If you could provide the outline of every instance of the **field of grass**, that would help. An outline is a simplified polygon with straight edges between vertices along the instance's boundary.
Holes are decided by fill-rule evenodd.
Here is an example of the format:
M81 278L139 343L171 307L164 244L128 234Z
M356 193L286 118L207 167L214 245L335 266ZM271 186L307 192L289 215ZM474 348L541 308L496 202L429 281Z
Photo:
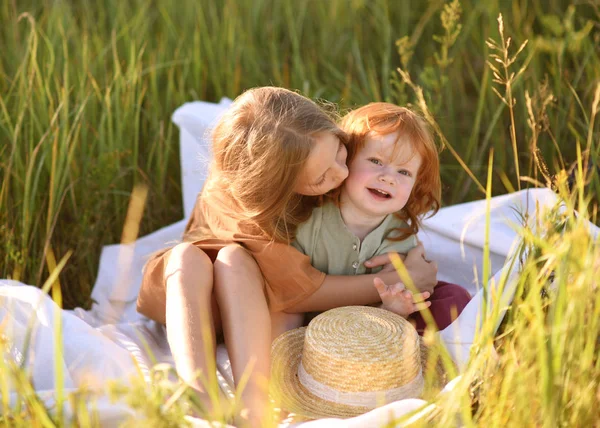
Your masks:
M231 98L253 86L276 85L296 89L308 96L337 103L343 110L378 100L413 104L424 110L447 149L442 154L443 203L447 205L532 186L560 182L580 155L580 166L598 162L600 131L596 115L600 102L600 6L597 1L531 0L396 1L392 0L169 0L141 1L8 0L0 5L0 276L42 286L58 259L72 252L60 275L64 307L88 306L102 245L121 241L130 194L136 185L146 185L149 192L139 231L142 235L182 218L177 129L169 120L173 110L186 101ZM464 384L462 391L476 389L477 407L466 393L441 403L441 408L458 408L465 425L501 425L591 426L600 403L599 312L598 272L583 262L598 259L597 245L584 237L582 220L595 220L600 183L596 172L581 175L573 205L584 215L551 220L567 226L544 237L525 236L534 256L526 261L518 299L519 311L512 311L497 345L501 350L497 365L483 367L494 339L491 333L483 338L470 380L486 378L477 388ZM556 287L547 300L538 296L553 271ZM449 410L435 418L443 426L457 416ZM487 165L493 151L492 169Z
M246 88L262 85L278 85L297 89L309 96L339 103L343 109L378 100L406 103L415 101L414 91L404 83L395 69L400 65L424 91L424 96L447 141L479 180L484 177L489 150L495 149L494 194L517 188L515 150L521 175L537 176L532 165L532 147L546 160L551 173L574 161L576 144L587 147L597 138L597 127L590 127L592 102L600 74L600 8L592 2L573 6L567 1L462 1L461 8L440 18L444 2L335 0L266 1L112 1L19 1L0 4L0 173L2 180L0 191L0 274L32 284L40 284L48 274L45 254L50 248L58 259L71 249L74 254L61 275L66 307L88 306L101 246L120 241L129 195L137 182L149 185L148 205L140 227L143 234L182 218L176 129L169 117L182 102L199 99L216 101L225 96L233 98ZM506 87L493 81L494 73L487 64L494 51L486 44L487 38L499 39L497 18L503 12L506 37L512 37L511 54L526 40L530 41L507 72L525 70L511 81L514 116L491 88L504 94ZM451 204L484 196L448 150L443 155L444 204ZM515 145L511 144L511 123L514 119Z

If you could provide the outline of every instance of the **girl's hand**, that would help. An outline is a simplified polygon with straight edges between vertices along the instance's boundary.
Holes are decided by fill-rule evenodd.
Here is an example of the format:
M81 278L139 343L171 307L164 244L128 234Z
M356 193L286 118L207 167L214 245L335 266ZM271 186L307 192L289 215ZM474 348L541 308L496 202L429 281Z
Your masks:
M431 306L431 302L424 301L431 296L429 292L425 292L414 295L407 290L401 282L391 285L387 285L379 278L374 278L374 285L380 295L382 302L381 308L391 311L405 318L415 312L422 310Z
M374 268L380 266L384 267L377 273L395 272L395 269L389 258L389 253L378 255L368 260L364 263L367 268ZM397 254L403 262L407 256L402 254Z
M415 286L420 292L428 291L431 295L437 283L437 273L438 269L436 261L430 261L425 258L425 254L423 245L420 241L417 246L411 250L406 256L398 254L402 259ZM390 260L389 253L376 256L364 262L367 268L373 268L379 266L384 266L379 273L396 272Z
M434 289L437 284L437 277L438 267L436 262L426 259L423 245L420 241L416 247L409 251L404 261L405 265L416 288L421 292L428 292L432 295Z

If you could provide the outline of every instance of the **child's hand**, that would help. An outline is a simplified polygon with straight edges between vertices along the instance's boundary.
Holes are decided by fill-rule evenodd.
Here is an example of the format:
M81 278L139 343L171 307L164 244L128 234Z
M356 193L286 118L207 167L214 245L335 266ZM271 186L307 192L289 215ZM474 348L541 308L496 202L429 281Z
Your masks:
M413 295L410 291L406 290L405 286L401 282L391 285L387 285L378 277L374 279L374 285L378 292L382 301L382 308L395 313L405 318L415 312L422 310L431 306L431 302L425 300L430 297L430 292L425 292Z

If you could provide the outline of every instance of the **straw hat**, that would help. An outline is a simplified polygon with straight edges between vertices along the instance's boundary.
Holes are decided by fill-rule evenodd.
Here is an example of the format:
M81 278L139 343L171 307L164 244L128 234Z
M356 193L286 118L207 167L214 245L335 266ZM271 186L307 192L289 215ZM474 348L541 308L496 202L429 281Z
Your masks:
M308 418L339 417L353 417L390 402L402 399L419 397L424 385L421 360L421 347L419 337L413 326L403 318L391 312L374 307L350 306L330 310L321 314L312 320L308 326L286 332L274 341L272 347L272 391L274 398L279 400L283 409Z

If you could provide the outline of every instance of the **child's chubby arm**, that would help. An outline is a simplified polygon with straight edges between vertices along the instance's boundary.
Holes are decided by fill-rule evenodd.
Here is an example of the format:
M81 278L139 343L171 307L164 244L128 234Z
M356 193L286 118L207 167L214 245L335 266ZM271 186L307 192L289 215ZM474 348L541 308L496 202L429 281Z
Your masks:
M436 261L430 261L426 259L423 245L420 241L415 248L411 249L405 256L399 254L405 265L416 288L421 292L427 292L432 293L437 283L437 277L438 267ZM379 266L385 266L378 274L384 274L390 272L396 272L389 258L389 252L384 254L380 254L366 261L365 266L372 268ZM394 279L390 283L396 282Z
M373 283L381 298L382 303L381 308L395 313L405 318L411 314L429 307L432 303L424 300L430 297L430 292L425 292L412 295L401 282L390 285L386 284L381 278L377 277Z

